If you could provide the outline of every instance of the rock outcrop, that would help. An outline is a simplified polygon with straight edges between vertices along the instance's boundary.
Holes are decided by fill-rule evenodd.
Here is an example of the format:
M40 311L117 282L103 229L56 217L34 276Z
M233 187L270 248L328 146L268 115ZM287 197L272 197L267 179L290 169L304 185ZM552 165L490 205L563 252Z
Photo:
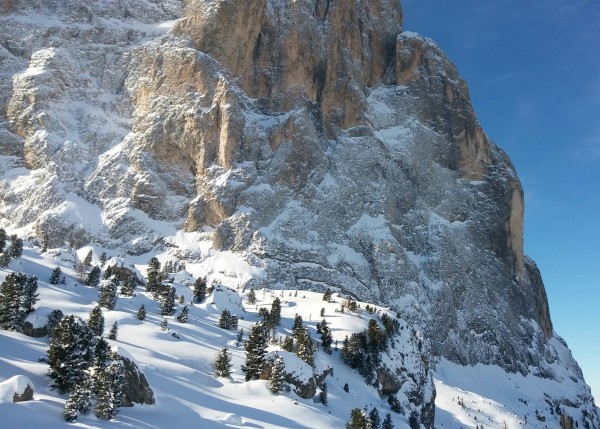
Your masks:
M151 405L155 403L154 394L145 376L131 359L121 356L121 361L123 362L124 372L124 391L123 406L128 407L132 407L134 403Z

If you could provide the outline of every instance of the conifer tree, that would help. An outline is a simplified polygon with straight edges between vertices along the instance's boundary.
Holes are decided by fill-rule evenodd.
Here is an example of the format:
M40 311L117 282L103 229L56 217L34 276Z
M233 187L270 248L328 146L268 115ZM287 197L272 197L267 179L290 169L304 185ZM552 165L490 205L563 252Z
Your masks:
M91 400L93 387L90 378L86 376L86 379L81 383L75 386L71 394L65 404L63 415L67 422L75 422L79 416L87 414L91 410L92 404Z
M256 303L257 297L256 299L256 294L253 288L251 288L247 296L247 300L248 304L253 305Z
M390 413L386 413L385 419L384 420L382 424L382 429L394 429L394 425Z
M61 268L58 266L54 268L51 274L49 281L49 283L55 285L59 283L61 278L62 272Z
M273 364L270 377L269 378L269 387L272 393L276 395L280 393L283 390L285 378L285 366L282 356L277 355Z
M408 421L410 429L419 429L420 427L419 419L419 415L417 411L413 410L410 414Z
M322 300L328 302L331 300L332 294L331 290L328 288L327 288L323 295L323 296Z
M127 275L123 284L121 288L121 294L125 296L131 296L134 294L135 290L135 283L134 279L132 275Z
M231 370L232 366L231 359L231 355L229 352L227 346L221 350L214 363L215 373L216 377L229 377L232 372Z
M321 324L321 340L323 351L329 354L331 354L331 347L333 340L330 328L329 328L324 320Z
M349 393L349 387L348 383L345 383L343 387L343 390L347 393Z
M388 403L393 411L397 413L402 413L403 415L403 410L402 406L400 402L394 394L390 394L388 398Z
M21 292L23 287L24 279L22 274L13 272L8 274L6 278L0 286L0 328L7 330L20 330L21 323L24 318L21 312L20 303Z
M374 407L370 412L369 414L369 418L371 422L372 428L373 429L380 429L381 421L378 410Z
M83 261L83 265L86 266L91 266L92 262L93 251L91 249L87 254Z
M39 294L37 292L38 286L37 277L25 275L25 280L23 286L21 299L20 304L25 316L30 313L34 310L34 306L38 299Z
M48 314L46 328L48 332L48 337L52 337L54 331L64 316L63 312L62 311L58 309L53 309L49 315Z
M201 302L205 300L207 287L206 281L206 278L199 278L195 280L193 291L195 301L200 303Z
M146 313L145 306L143 303L137 313L137 319L140 320L145 320L146 316Z
M275 298L272 304L271 310L269 314L269 320L271 327L275 327L280 325L281 317L281 302L279 298Z
M111 359L112 351L110 344L103 338L99 338L96 343L94 350L93 365L96 369L105 367L109 364Z
M253 378L258 378L262 370L265 363L265 356L267 344L267 338L263 327L259 324L255 324L252 328L248 340L245 342L244 347L246 351L246 362L242 369L246 374L246 382Z
M269 312L266 307L261 307L258 312L258 315L261 319L260 323L267 329L270 329L272 326L270 322L270 316Z
M15 258L16 259L21 257L23 252L23 240L15 235L11 235L11 243L7 251L7 252L11 258Z
M166 316L173 314L175 309L176 289L171 286L163 293L160 305L161 309L161 315Z
M303 321L301 316L297 314L296 313L293 326L292 331L294 337L296 337L297 331L301 328L303 327Z
M147 282L146 287L147 291L152 292L156 292L158 289L161 283L160 267L161 265L157 258L155 256L149 260L147 271Z
M115 307L117 302L119 281L114 277L110 282L106 283L100 288L99 295L99 305L108 309L112 311Z
M88 326L95 336L101 337L103 334L105 322L103 314L100 305L98 305L91 310L88 320Z
M185 298L183 294L179 296L178 302L180 305L184 305L185 303Z
M1 254L4 250L6 245L7 236L6 231L2 228L0 228L0 252Z
M100 265L102 267L104 267L106 263L107 259L107 257L106 252L102 252L99 259Z
M189 312L188 307L186 304L181 311L180 315L177 318L177 320L181 323L187 323L188 313Z
M50 367L48 374L54 381L53 388L57 388L62 392L66 392L70 391L77 385L83 382L85 378L85 371L92 364L95 344L95 339L94 335L82 319L73 315L69 315L64 317L56 328L50 341L48 353L48 363Z
M169 328L168 327L168 322L166 318L163 318L163 319L160 325L161 330L167 332Z
M7 268L10 262L10 254L7 249L5 252L1 253L0 254L0 268Z
M292 337L286 335L282 345L283 350L290 352L293 352L294 348L294 341Z
M97 287L99 283L101 271L99 267L95 266L94 266L88 275L86 281L86 285L94 287Z
M110 330L108 335L108 339L113 340L117 340L118 332L118 325L117 321L115 321L112 326Z
M320 392L319 395L319 400L323 405L327 406L328 404L327 384L325 383L324 382L321 386Z
M346 423L346 429L372 429L370 420L364 411L359 408L354 408L351 412L351 417L350 421Z
M296 348L296 355L311 366L314 366L314 352L315 350L314 343L310 334L310 333L306 327L302 326L301 328L297 329L296 334L297 345Z
M230 329L230 316L231 318L229 311L225 308L222 312L221 316L218 323L218 326L223 329Z
M119 411L119 409L122 404L124 388L124 371L123 364L118 355L114 354L110 363L104 367L96 368L94 374L94 381L97 401L95 415L99 418L109 420L115 417Z

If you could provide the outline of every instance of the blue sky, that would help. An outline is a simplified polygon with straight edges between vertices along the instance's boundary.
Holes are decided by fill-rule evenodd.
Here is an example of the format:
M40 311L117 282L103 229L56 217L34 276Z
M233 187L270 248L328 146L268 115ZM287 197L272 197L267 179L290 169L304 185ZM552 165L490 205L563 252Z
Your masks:
M600 2L596 0L531 0L525 1L435 0L402 0L404 11L404 29L432 38L451 58L468 84L472 100L480 122L490 138L507 152L515 164L525 190L525 252L536 260L546 285L554 328L567 342L580 365L599 405L600 399L600 206Z

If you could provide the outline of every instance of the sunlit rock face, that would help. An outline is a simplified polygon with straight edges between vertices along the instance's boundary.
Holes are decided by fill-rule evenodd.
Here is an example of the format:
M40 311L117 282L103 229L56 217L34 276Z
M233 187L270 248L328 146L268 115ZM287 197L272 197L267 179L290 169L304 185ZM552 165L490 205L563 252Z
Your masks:
M263 272L248 285L323 289L332 285L363 299L394 306L422 332L424 353L465 364L496 364L510 371L555 378L557 361L578 381L582 373L570 356L562 356L557 348L541 276L533 261L523 255L523 190L509 158L483 133L471 105L467 87L448 57L430 40L402 30L402 10L398 1L270 0L146 0L96 1L5 0L0 3L0 175L1 222L58 244L67 241L77 246L92 240L134 255L148 252L164 237L180 231L202 231L215 250L235 251ZM582 382L580 403L592 410L589 389ZM201 259L207 256L178 249L182 257Z

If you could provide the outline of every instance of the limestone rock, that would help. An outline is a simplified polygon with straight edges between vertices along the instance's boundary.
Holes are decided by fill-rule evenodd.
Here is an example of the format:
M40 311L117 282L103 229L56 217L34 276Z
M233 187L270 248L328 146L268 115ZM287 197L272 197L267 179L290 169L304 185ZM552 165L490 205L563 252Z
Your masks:
M124 385L125 383L123 406L128 407L132 407L134 403L151 405L155 403L154 394L145 376L131 359L121 356L124 368L125 378Z

